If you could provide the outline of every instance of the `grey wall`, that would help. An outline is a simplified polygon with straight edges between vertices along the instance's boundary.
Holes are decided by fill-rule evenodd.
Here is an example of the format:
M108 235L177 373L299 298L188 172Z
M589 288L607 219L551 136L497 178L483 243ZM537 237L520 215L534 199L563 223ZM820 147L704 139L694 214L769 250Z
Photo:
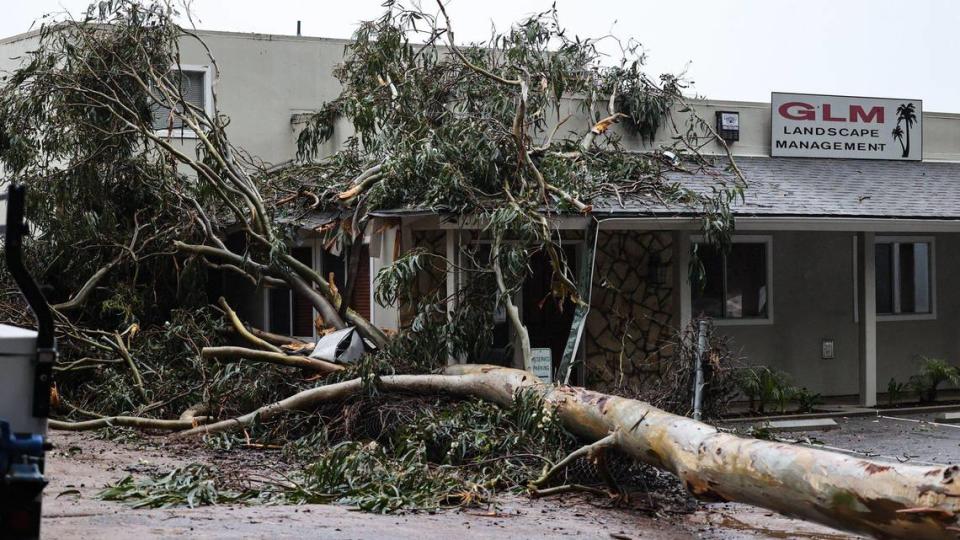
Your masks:
M960 365L960 271L960 235L954 234L931 234L935 239L936 290L937 294L936 308L937 312L935 320L888 321L878 318L877 328L878 370L877 377L878 391L884 392L891 377L903 382L916 373L922 356L941 358L955 365Z
M795 383L826 395L850 395L858 393L859 368L858 323L854 322L853 234L849 232L773 232L773 241L773 324L716 326L719 333L730 338L733 349L741 354L747 363L773 367L789 373ZM918 234L935 238L936 319L930 320L877 320L877 380L879 392L885 392L891 376L902 382L916 373L922 356L943 358L955 365L960 364L960 263L960 234ZM835 359L821 359L821 341L824 337L835 340Z
M790 374L796 384L824 394L852 394L858 391L858 333L853 318L853 282L852 243L850 233L772 232L773 298L774 324L766 324L716 327L719 333L731 337L733 349L741 353L748 363L774 367ZM822 338L833 338L836 343L836 359L821 360L821 342Z

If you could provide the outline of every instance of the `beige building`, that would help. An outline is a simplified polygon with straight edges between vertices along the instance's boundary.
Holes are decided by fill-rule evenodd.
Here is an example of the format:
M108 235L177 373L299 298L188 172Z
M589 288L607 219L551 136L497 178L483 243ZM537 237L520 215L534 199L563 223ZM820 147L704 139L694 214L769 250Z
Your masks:
M688 268L692 250L699 242L697 209L663 205L652 200L598 201L592 216L567 216L558 221L580 270L592 269L591 305L588 313L538 307L548 277L541 261L530 261L534 271L519 300L534 346L549 352L555 370L565 355L582 361L576 378L590 385L611 385L623 379L637 381L656 374L673 350L669 343L676 331L703 315L751 362L788 371L795 383L825 395L854 396L871 405L891 377L905 382L923 356L960 361L960 291L960 115L917 111L915 120L901 124L895 106L863 98L787 95L783 103L699 102L698 115L728 129L729 147L748 182L745 200L735 205L737 232L732 250L724 256L703 245L697 250L707 275L703 285L690 283ZM313 110L340 92L331 70L342 57L345 41L316 38L200 31L217 60L219 75L214 79L211 64L196 44L183 43L183 69L195 84L191 97L208 107L215 90L221 112L231 117L230 139L268 164L280 164L295 157L298 115ZM412 208L380 212L380 222L367 237L370 260L361 271L367 280L352 300L359 310L368 309L375 324L396 329L401 318L396 308L376 305L370 297L373 275L399 251L419 244L456 260L460 244L476 241L476 228ZM312 336L312 310L287 291L250 291L245 315L256 325L293 334ZM343 259L322 249L314 230L324 217L304 221L295 254L321 271L343 272ZM0 40L0 73L11 68L37 38L35 33ZM670 174L680 181L702 190L719 180L732 181L731 173L721 170ZM632 150L649 151L671 142L666 128L649 146L623 133ZM330 153L349 133L344 126L325 149ZM446 287L455 290L463 276L449 273ZM581 333L574 319L584 314L583 340L569 339ZM711 143L703 151L722 157L723 147ZM495 348L509 342L509 330L504 329ZM689 115L675 111L674 117L681 125Z

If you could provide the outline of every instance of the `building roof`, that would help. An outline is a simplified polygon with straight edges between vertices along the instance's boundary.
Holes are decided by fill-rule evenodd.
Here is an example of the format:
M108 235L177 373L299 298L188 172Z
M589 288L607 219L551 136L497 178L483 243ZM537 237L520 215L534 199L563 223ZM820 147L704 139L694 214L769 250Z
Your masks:
M749 157L737 157L736 162L748 183L743 201L735 204L732 208L737 216L781 217L844 217L906 219L960 219L960 163L938 162ZM694 215L698 210L682 204L667 204L644 197L633 197L622 200L608 199L595 202L594 213L628 216L643 215ZM732 172L707 169L694 173L670 172L667 177L697 191L708 191L719 183L735 181Z

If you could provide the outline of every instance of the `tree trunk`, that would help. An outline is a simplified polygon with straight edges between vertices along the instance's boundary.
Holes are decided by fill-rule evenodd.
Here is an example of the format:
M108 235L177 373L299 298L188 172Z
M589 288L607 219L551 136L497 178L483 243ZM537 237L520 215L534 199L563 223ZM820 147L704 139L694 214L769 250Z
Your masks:
M609 444L641 461L676 474L688 490L700 498L742 502L838 528L883 537L930 539L958 538L960 531L960 466L931 467L880 462L802 446L739 437L694 420L671 414L639 401L598 393L576 387L544 385L530 372L493 366L459 365L449 367L444 375L401 375L381 377L379 390L427 394L438 393L475 397L509 406L518 390L526 387L541 394L547 403L556 407L560 419L568 429L593 442L613 436ZM263 421L284 411L310 409L320 403L347 397L362 391L359 378L310 389L240 417L174 434L176 438L241 428L259 418Z
M908 121L905 124L906 128L905 133L906 140L906 144L901 157L905 158L909 157L910 149L910 133L911 127Z
M500 243L499 239L493 243L491 255L493 268L497 285L502 299L507 317L510 322L514 341L519 347L523 368L528 371L532 370L532 354L530 338L526 327L523 323L518 309L511 297L510 291L506 286L500 261Z

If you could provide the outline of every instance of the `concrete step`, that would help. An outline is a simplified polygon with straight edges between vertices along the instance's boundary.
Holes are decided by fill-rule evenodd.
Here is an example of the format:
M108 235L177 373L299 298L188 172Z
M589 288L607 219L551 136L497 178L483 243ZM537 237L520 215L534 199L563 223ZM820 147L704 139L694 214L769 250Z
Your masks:
M960 412L942 412L934 415L934 421L941 423L960 423Z

